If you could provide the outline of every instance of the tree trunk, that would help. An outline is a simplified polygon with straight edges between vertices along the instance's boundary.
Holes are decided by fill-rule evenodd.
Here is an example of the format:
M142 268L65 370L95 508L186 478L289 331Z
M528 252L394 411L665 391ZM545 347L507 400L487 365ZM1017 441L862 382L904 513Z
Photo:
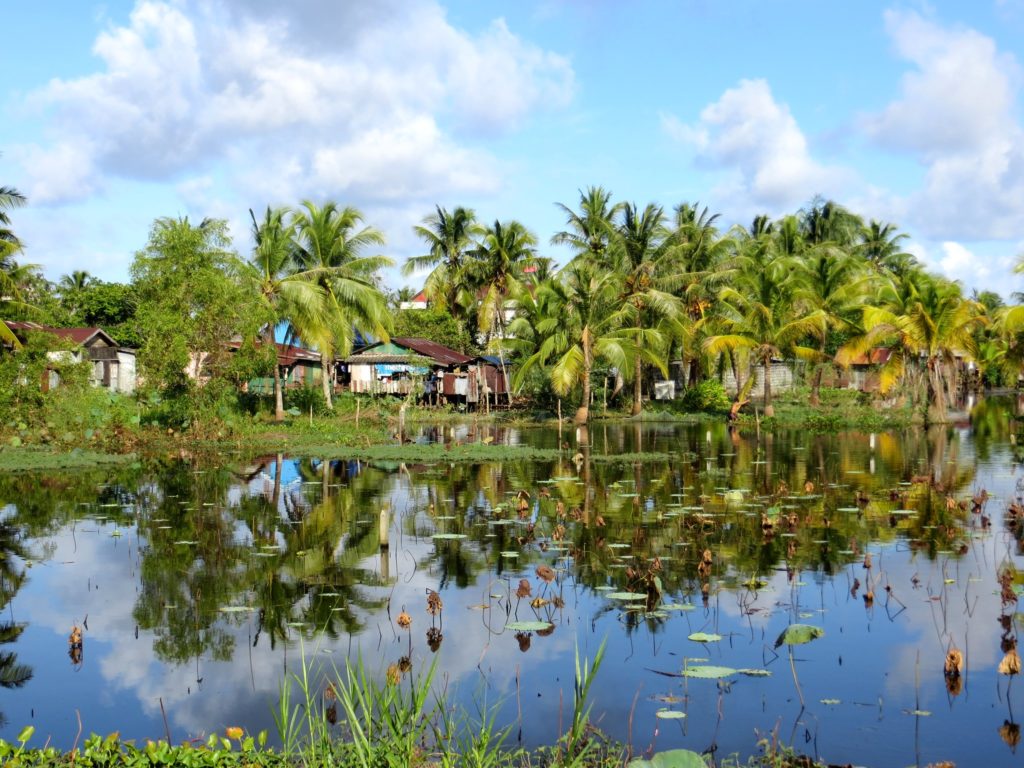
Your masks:
M591 382L592 354L590 349L589 336L589 329L585 328L582 335L583 357L582 396L581 404L576 413L574 418L574 422L579 425L586 424L589 419L589 408L591 396Z
M736 397L735 402L740 403L743 389L740 370L735 350L731 350L728 352L731 367L733 374L736 387Z
M322 389L327 409L333 411L333 404L331 391L329 370L332 364L327 362L329 357L333 362L333 354L329 355L321 353L321 366L322 364L321 377Z
M274 394L275 400L275 421L280 422L284 421L283 394L283 390L279 363L277 355L277 349L274 337L274 330L272 325L265 334L266 341L272 349L274 358L273 367Z
M820 390L823 373L823 362L819 361L816 365L816 368L812 380L811 391L809 401L809 405L816 406L820 404ZM819 351L823 360L825 356L825 340L823 339L821 343Z
M771 359L769 355L763 362L764 376L764 415L769 418L774 416L774 407L771 400Z
M639 351L635 363L634 376L635 374L634 389L634 398L631 413L634 416L638 416L642 410L642 360Z
M500 333L498 347L500 364L509 407L511 410L512 399L507 368L503 352L504 326L503 317L499 311L497 325Z

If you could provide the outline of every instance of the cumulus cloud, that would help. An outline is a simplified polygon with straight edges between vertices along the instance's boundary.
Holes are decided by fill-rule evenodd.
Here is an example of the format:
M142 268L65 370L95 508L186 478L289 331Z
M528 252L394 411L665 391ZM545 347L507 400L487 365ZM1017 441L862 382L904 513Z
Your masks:
M718 100L702 109L697 124L688 125L671 116L662 117L662 127L669 136L694 148L699 163L712 167L732 169L736 172L733 194L740 194L751 203L777 210L802 202L817 193L831 194L850 178L850 173L840 168L823 165L812 158L807 140L787 105L777 102L768 83L764 79L742 80L736 87L726 90Z
M915 222L927 236L936 238L997 239L1017 236L1024 227L1024 132L1016 113L1021 73L1020 65L1012 55L1000 52L993 40L970 28L946 28L914 12L889 11L885 16L886 28L898 54L916 67L901 78L900 95L879 113L865 117L862 124L869 138L882 147L915 155L926 169L922 187L907 201Z
M79 78L53 81L30 97L38 108L52 114L50 145L25 148L39 202L60 203L89 195L106 176L162 181L205 174L213 168L243 191L255 164L262 174L298 181L300 188L371 199L416 191L427 199L443 193L493 189L496 166L484 152L466 148L482 136L515 129L538 110L563 107L573 98L573 72L567 59L518 38L500 18L477 35L454 27L434 0L385 3L371 13L357 5L314 0L288 4L231 0L138 0L126 24L109 28L97 37L92 51L102 64L98 72Z

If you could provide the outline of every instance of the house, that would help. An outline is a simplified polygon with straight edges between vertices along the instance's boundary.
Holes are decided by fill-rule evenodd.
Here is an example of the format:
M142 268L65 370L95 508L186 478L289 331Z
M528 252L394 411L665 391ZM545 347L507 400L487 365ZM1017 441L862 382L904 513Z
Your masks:
M275 343L277 362L281 377L282 387L286 389L308 387L319 385L323 372L321 355L317 352L290 344ZM274 379L272 375L251 379L248 383L248 391L255 393L274 393ZM229 344L229 348L236 352L242 344L236 341Z
M137 382L135 350L122 347L108 334L99 327L77 328L57 328L30 322L17 322L5 321L6 326L20 339L33 332L50 334L72 345L73 349L63 351L59 350L48 353L52 360L58 360L69 354L76 362L87 360L93 364L89 382L95 386L101 386L113 392L129 393L134 392ZM43 384L45 391L60 383L57 373L51 370Z
M352 392L363 393L407 395L411 393L421 393L424 402L432 404L454 404L475 407L486 397L485 404L498 404L498 398L506 396L505 378L496 359L469 356L430 340L412 337L396 337L387 342L377 342L344 359L348 384Z
M882 347L878 347L859 355L851 360L846 376L841 377L839 384L864 392L878 392L880 388L880 368L890 361L892 350ZM846 379L845 383L842 379Z
M425 290L421 289L414 297L408 301L402 301L399 305L399 309L404 310L412 309L415 310L424 310L428 308L430 302L426 295Z

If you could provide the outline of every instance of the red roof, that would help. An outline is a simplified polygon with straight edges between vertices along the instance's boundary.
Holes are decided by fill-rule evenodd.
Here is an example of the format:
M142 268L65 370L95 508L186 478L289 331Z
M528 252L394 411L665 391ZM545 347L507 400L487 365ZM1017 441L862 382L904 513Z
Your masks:
M311 362L320 363L321 359L321 355L317 352L293 345L287 345L275 342L278 365L285 366L292 366L300 362ZM238 350L242 343L238 341L232 341L227 345L233 350ZM261 346L265 342L257 341L257 346Z
M5 321L6 326L12 331L31 331L48 333L84 346L99 335L109 346L118 347L117 342L108 334L100 328L94 327L59 328L41 325L33 322L21 322Z
M425 293L425 290L421 289L410 301L410 303L427 303L428 299Z
M868 353L862 354L852 359L850 364L863 366L872 365L883 365L888 362L892 354L891 349L879 347L873 349Z

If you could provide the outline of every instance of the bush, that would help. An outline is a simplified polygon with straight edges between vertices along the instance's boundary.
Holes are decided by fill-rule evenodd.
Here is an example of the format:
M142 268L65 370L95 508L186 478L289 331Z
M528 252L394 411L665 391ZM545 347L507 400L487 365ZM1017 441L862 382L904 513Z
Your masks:
M299 388L289 389L284 392L284 403L286 410L294 409L301 415L308 415L312 409L313 415L322 415L327 413L326 403L322 389L319 385L314 386L306 385Z
M728 413L731 406L731 401L720 381L709 379L701 382L695 386L687 388L684 392L681 401L683 407L689 412L698 411L712 413Z

